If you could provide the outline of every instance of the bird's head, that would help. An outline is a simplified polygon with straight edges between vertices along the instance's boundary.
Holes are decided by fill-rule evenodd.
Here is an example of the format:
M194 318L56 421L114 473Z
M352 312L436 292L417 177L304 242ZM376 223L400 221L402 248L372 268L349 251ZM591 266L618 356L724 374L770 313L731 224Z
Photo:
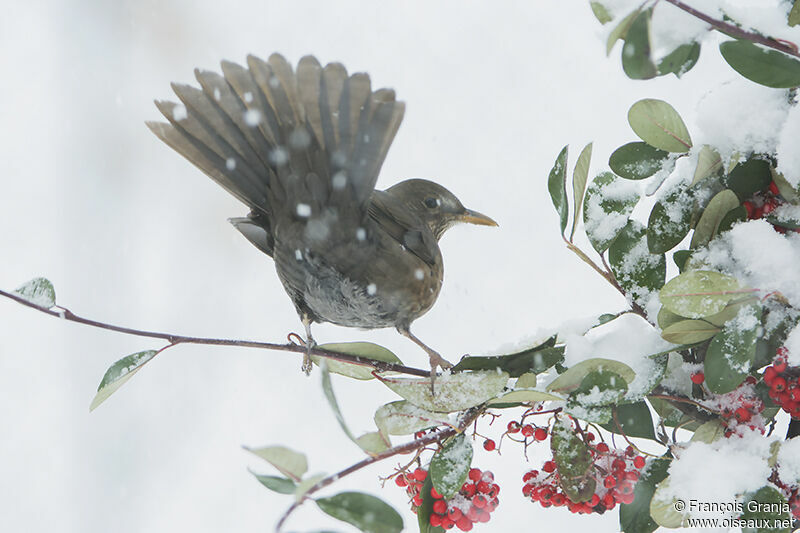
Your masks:
M493 219L476 211L465 208L455 195L442 186L432 181L421 179L411 179L400 182L386 190L396 198L401 199L407 208L421 219L427 223L437 240L441 238L444 232L457 223L468 223L489 226L494 226L498 225Z

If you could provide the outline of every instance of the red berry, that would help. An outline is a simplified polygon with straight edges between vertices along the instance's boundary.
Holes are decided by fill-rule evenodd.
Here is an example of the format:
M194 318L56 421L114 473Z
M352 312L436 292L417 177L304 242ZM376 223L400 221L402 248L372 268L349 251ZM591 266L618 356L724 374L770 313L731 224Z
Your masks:
M413 497L412 500L413 505L417 507L421 506L423 501L421 496L417 495Z
M705 379L704 373L702 372L697 372L691 376L691 381L694 383L699 385L703 383Z
M596 450L601 453L608 453L609 449L608 445L605 443L601 442L596 446Z
M766 202L762 207L762 211L763 215L766 215L773 211L777 206L777 205L771 202Z
M491 491L491 485L485 481L481 481L476 484L477 492L485 494Z
M535 440L540 441L546 440L548 435L547 430L543 428L536 428L536 429L533 436Z
M461 491L467 498L471 498L476 492L476 485L472 483L465 483L462 487Z
M627 465L626 464L624 460L620 458L616 458L612 463L612 469L616 471L624 471Z
M421 468L417 468L413 473L413 478L420 482L425 480L427 476L427 471Z
M763 376L764 381L767 385L771 385L773 381L778 374L773 366L770 366L765 369Z
M487 501L486 497L481 494L477 494L473 499L472 502L473 506L479 509L481 509L485 507L488 501Z
M593 507L597 506L600 502L600 498L597 494L593 494L589 503L590 506Z
M397 486L401 487L405 487L408 485L408 481L404 475L399 475L395 477L395 482Z
M454 526L454 522L447 517L443 517L441 520L441 524L440 527L447 530L452 529Z
M478 515L478 522L485 523L489 521L490 519L490 513L488 512L483 512Z
M487 451L494 451L496 447L496 443L492 440L490 439L486 439L483 444L484 449Z
M482 471L479 469L475 468L471 468L468 474L468 477L471 481L476 482L480 481L482 476Z
M617 483L616 479L612 476L607 476L604 481L604 487L607 488L611 488L615 487Z
M634 458L633 463L634 467L638 469L640 469L644 467L646 462L643 456L638 456Z
M455 522L462 518L463 514L461 510L459 508L455 507L450 507L452 508L448 509L447 516L452 520Z
M773 381L771 388L771 390L780 393L786 390L786 385L787 387L786 380L782 377L776 377Z
M595 436L592 432L588 432L586 435L586 442L591 442L595 440Z
M631 446L630 445L626 447L625 452L627 456L632 457L636 454L635 449Z
M748 422L752 417L752 413L747 409L743 407L738 407L735 412L735 417L739 423L743 423Z
M754 215L755 209L751 201L746 201L742 203L742 205L746 210L747 215L748 219L752 219L755 218Z
M508 423L507 428L507 432L510 433L517 433L520 431L521 427L519 423L515 421L512 421Z
M556 469L556 464L552 461L546 461L542 467L542 470L548 473L553 473Z
M775 361L773 365L774 370L779 374L784 373L787 367L787 365L786 360L785 360L781 358Z
M469 531L472 529L473 525L472 521L465 517L461 517L456 523L456 526L462 531Z
M534 429L532 425L527 424L521 428L522 435L525 437L531 437L534 433Z
M523 476L523 482L527 482L538 475L538 471L534 470L533 470L526 472Z
M431 514L429 518L429 522L431 526L436 527L440 526L442 522L442 518L440 515L436 514Z
M441 499L443 498L441 494L439 494L435 487L431 487L431 491L430 492L431 496L435 499Z
M447 511L447 504L444 500L440 499L433 503L433 512L438 514L440 515L444 515Z
M769 192L776 196L780 195L780 192L775 181L771 181L768 188Z

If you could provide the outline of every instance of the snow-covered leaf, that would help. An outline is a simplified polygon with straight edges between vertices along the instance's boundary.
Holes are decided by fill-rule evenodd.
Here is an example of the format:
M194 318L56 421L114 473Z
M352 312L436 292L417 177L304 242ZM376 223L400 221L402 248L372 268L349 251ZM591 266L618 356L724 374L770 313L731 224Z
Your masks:
M549 174L548 181L548 189L555 208L559 216L560 222L561 234L563 235L567 226L568 216L568 204L566 188L566 178L567 164L568 146L564 146L557 158Z
M653 425L652 417L649 409L645 401L643 400L637 402L628 404L622 404L612 408L612 417L611 421L602 427L614 433L623 434L628 437L644 438L656 441Z
M435 380L435 396L431 391L431 379L400 378L394 377L382 377L381 381L393 391L413 404L423 409L436 412L451 412L460 411L483 403L495 397L503 390L509 379L509 374L505 372L491 371L476 371L442 375Z
M624 533L651 533L657 529L658 525L650 515L650 506L656 485L666 478L668 469L671 461L667 459L654 459L650 464L646 471L635 485L634 492L634 501L630 504L624 504L620 505L619 519L621 528Z
M38 277L31 280L14 290L14 292L29 302L41 307L50 308L56 304L56 296L54 287L48 279L42 277Z
M374 419L375 424L384 435L408 435L427 428L445 423L447 418L440 413L435 413L420 408L405 400L400 400L383 405L375 412Z
M692 214L692 194L679 185L655 203L649 217L647 229L647 244L651 253L665 253L680 243L689 232Z
M693 441L697 441L707 443L711 443L723 437L725 432L725 429L721 423L717 420L710 420L710 421L703 423L700 427L695 430L693 435L690 440Z
M749 521L773 524L784 523L788 527L760 528L742 528L743 533L787 533L793 530L791 526L792 519L782 510L790 507L783 494L771 485L765 485L756 491L745 495L742 504L745 512L740 517L742 521Z
M650 252L647 242L647 230L641 223L630 219L611 245L608 252L609 262L613 273L619 284L634 301L643 305L647 302L652 292L657 291L664 285L666 274L666 260L663 253L654 254Z
M636 9L620 21L614 29L610 33L606 45L606 52L608 56L618 40L625 38L633 22L639 13L641 9Z
M638 180L650 177L661 169L664 162L668 159L669 153L665 151L655 148L644 142L639 141L635 141L626 144L616 149L611 155L609 159L609 165L614 172L621 177L632 180Z
M430 462L429 473L433 486L445 499L449 499L458 492L466 479L471 466L473 454L473 448L469 438L463 432L449 439L439 451L435 453Z
M695 42L680 45L674 50L660 61L658 65L658 75L665 75L671 73L675 74L679 78L694 67L698 60L701 48L700 44Z
M158 352L154 350L148 350L129 355L115 362L105 373L98 388L97 392L90 405L89 410L92 411L101 404L139 371L143 365L152 359Z
M344 343L332 343L319 345L318 348L335 352L352 355L383 362L403 364L402 362L394 353L387 349L374 343L366 342L346 342ZM338 361L313 355L310 357L315 364L320 365L321 360L326 359L328 366L330 372L361 380L367 380L374 379L372 373L373 367Z
M275 492L282 494L294 494L296 489L296 483L292 480L287 478L275 476L257 474L251 471L251 474L265 487Z
M489 405L509 403L527 403L551 401L563 401L565 398L552 394L532 389L516 389L489 401Z
M603 358L591 358L580 362L572 366L548 385L547 390L552 392L569 393L579 388L584 378L590 373L599 370L603 370L613 372L621 376L628 385L635 379L635 373L629 366L622 362Z
M695 171L691 184L693 186L708 177L718 174L722 167L722 159L715 149L708 145L703 145L700 150Z
M768 50L746 40L738 40L721 43L719 47L723 57L730 66L744 77L759 84L774 88L792 88L800 85L800 62L788 55L776 50Z
M588 177L589 167L591 159L593 143L589 143L583 149L579 155L573 173L573 186L574 208L572 228L570 234L570 241L573 238L577 224L579 216L582 210L582 204Z
M662 527L671 528L677 528L681 527L684 518L683 514L675 510L675 502L678 500L666 495L670 494L669 485L669 479L668 477L657 484L650 503L650 515L655 522Z
M739 282L733 277L713 271L694 270L685 272L667 282L660 292L660 300L667 309L676 314L689 318L702 318L722 311L730 301L741 296L742 292Z
M692 145L690 136L682 119L671 105L661 100L651 99L643 99L633 104L628 113L628 120L635 133L644 141L654 147L669 152L683 153L688 151Z
M712 339L705 356L704 369L706 384L711 391L720 394L730 392L740 385L750 372L756 353L756 343L761 325L761 307L757 305L753 305L742 308L736 318L727 322L723 330Z
M704 320L699 320L683 319L670 325L663 329L661 335L664 340L676 344L689 345L699 343L708 339L720 332L720 328Z
M594 478L585 474L594 466L590 450L584 442L573 430L568 418L562 417L555 422L551 433L551 448L560 478L560 483L564 492L572 501L577 503L589 500L594 493L596 486Z
M396 510L379 498L368 494L357 492L342 492L331 497L315 499L316 503L323 512L339 520L352 524L361 531L367 533L400 533L404 526L402 518Z
M356 442L361 448L365 452L370 455L375 455L385 451L389 447L379 432L369 432L357 437Z
M715 195L708 204L704 210L695 228L691 241L690 247L693 249L706 245L713 237L717 235L720 224L725 216L732 210L740 206L739 200L734 192L729 189L724 189Z
M603 172L596 176L589 185L586 192L583 211L584 225L587 236L594 249L600 253L606 250L617 237L626 224L630 215L639 199L638 191L610 172Z
M642 80L654 78L658 74L658 70L651 57L650 23L653 11L652 8L640 12L633 21L626 35L621 54L623 70L628 77L632 79Z
M285 475L296 481L300 481L302 477L306 472L308 468L307 461L305 455L280 445L257 448L251 448L245 447L246 450L265 460Z
M614 405L627 393L628 387L626 381L616 372L604 370L595 370L585 375L578 388L571 392L569 396L570 403L576 403L582 406L589 407L593 407Z

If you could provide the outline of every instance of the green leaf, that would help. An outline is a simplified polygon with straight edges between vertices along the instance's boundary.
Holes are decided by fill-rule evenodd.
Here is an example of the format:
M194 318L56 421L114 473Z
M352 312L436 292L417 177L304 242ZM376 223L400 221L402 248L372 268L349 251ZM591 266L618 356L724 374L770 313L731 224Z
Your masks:
M391 351L374 343L366 342L347 342L343 343L330 343L321 345L317 348L383 362L403 364L401 360ZM372 367L349 363L312 355L311 360L319 366L322 359L327 359L328 367L330 372L361 380L367 380L374 379Z
M603 370L613 372L621 376L628 385L635 379L635 373L629 366L622 362L603 358L590 358L582 361L572 366L548 385L547 390L552 392L569 393L579 388L584 378L590 373L599 370Z
M518 377L526 373L541 373L563 361L565 348L561 346L557 347L547 346L549 347L536 347L512 354L500 356L466 356L451 370L455 373L467 370L499 370L507 372L512 377Z
M301 502L309 491L327 476L323 473L319 473L303 479L297 483L294 494L294 498L297 503Z
M370 455L376 455L388 449L389 447L387 443L382 437L380 432L369 432L359 436L356 440L356 442L363 451Z
M625 188L619 178L610 172L603 172L595 177L588 187L585 198L583 213L585 230L588 238L593 247L598 253L603 253L608 248L625 226L630 215L639 199L639 195L635 188Z
M14 290L15 293L34 305L48 309L56 305L56 297L54 287L48 279L41 277L37 277L25 283L21 286Z
M102 379L98 388L97 392L90 405L89 410L92 411L101 404L137 373L142 367L145 364L153 358L158 352L154 350L148 350L129 355L117 361L107 370Z
M559 154L550 172L548 180L548 189L554 206L559 216L560 222L561 234L564 235L568 219L568 204L566 188L566 175L568 146L565 146Z
M630 219L609 249L609 261L613 274L622 288L636 303L644 304L652 292L657 291L664 285L666 273L666 260L664 254L653 254L648 250L646 229L640 222Z
M682 274L686 268L688 260L691 255L691 250L678 250L673 253L673 260L676 265Z
M466 434L460 433L448 440L440 450L434 454L430 462L429 473L434 488L447 500L459 492L467 477L471 466L473 455L472 445Z
M304 454L292 450L283 446L278 445L259 448L251 448L245 447L246 450L263 459L268 462L286 476L296 481L300 481L308 468L307 460Z
M639 180L647 178L659 171L669 156L668 152L655 148L644 142L639 141L635 141L626 144L620 147L613 152L609 159L609 165L614 172L621 177L632 180Z
M622 19L618 25L610 32L606 45L606 52L608 56L618 40L625 38L633 22L636 18L640 11L640 8L635 10Z
M554 424L551 433L551 448L560 478L560 484L565 494L574 502L579 503L591 499L596 487L594 477L586 475L593 466L592 455L587 445L575 434L568 419L559 417Z
M431 478L429 474L425 479L420 494L422 497L422 504L416 510L419 528L420 533L444 533L444 529L438 526L430 526L430 517L433 512L433 504L436 500L431 496L431 490L433 486Z
M357 492L342 492L331 497L317 499L316 503L323 512L339 520L352 524L361 531L367 533L400 533L404 526L402 518L396 510L379 498L368 494Z
M691 185L693 186L704 179L708 177L717 175L722 168L722 160L720 155L710 145L703 145L698 155L698 159L697 164Z
M643 99L633 104L628 113L628 120L634 132L644 141L654 147L669 152L683 153L688 151L692 146L691 139L684 123L679 115L671 105L661 100L651 99Z
M771 168L772 178L776 185L781 196L790 203L797 205L800 201L800 194L793 185L788 182L782 173L778 172L773 168Z
M605 7L600 2L594 1L590 1L590 6L595 16L599 22L603 25L613 20Z
M661 335L664 340L676 344L694 344L699 343L711 338L719 332L720 328L715 326L704 320L681 320L663 328Z
M742 206L738 206L724 215L717 229L717 233L721 234L729 230L736 224L747 220L747 214L746 209Z
M509 379L509 374L504 372L490 371L474 371L439 376L435 382L435 396L431 391L431 379L402 378L382 376L380 381L399 395L420 408L436 412L452 412L464 410L481 404L495 397L503 390Z
M574 235L579 215L580 214L588 176L589 167L591 159L593 143L589 143L583 149L579 155L573 173L573 185L574 205L575 205L572 228L570 234L570 242Z
M694 67L699 58L700 50L700 44L696 42L681 45L674 50L660 61L658 65L658 75L665 75L671 73L675 74L679 78Z
M531 389L516 389L510 392L489 401L488 405L492 406L497 404L514 403L530 403L550 401L563 401L565 398L537 390Z
M604 370L595 370L584 376L578 388L571 392L569 396L570 403L576 404L585 407L596 407L614 405L627 393L628 389L626 381L618 374L612 371Z
M739 200L734 192L729 189L725 189L716 194L707 205L696 226L692 238L690 246L693 249L706 245L712 238L718 234L718 229L722 220L730 211L739 207Z
M628 437L645 438L645 439L656 440L651 413L645 401L641 400L634 403L618 405L612 408L612 420L603 426L606 430L619 434L623 434ZM616 416L616 421L614 418L614 413Z
M643 11L636 16L628 30L622 50L622 64L625 74L632 79L642 80L654 78L658 74L658 70L651 57L650 26L652 8Z
M681 316L692 318L701 318L720 312L732 299L741 297L742 293L751 291L743 291L737 280L730 276L712 271L695 270L685 272L666 283L660 292L660 299L663 305L670 311Z
M758 528L742 527L742 533L782 533L791 531L792 520L788 513L781 512L782 509L788 509L789 505L785 497L773 485L765 485L753 493L746 494L743 499L744 512L739 519L746 521L757 521L761 523L768 523L775 526L781 524L787 527L776 527Z
M689 232L692 214L692 193L682 187L678 186L655 203L649 217L647 229L647 244L651 253L664 253L679 244Z
M720 52L728 64L742 76L759 84L775 88L791 88L800 85L800 62L788 55L775 50L768 50L758 46L747 40L728 41L720 44Z
M669 486L669 477L667 477L657 484L650 502L650 515L655 522L660 526L673 529L681 527L684 519L683 514L675 510L675 498L666 495L670 493Z
M330 406L333 411L337 421L345 434L354 442L358 444L355 437L347 426L345 422L334 393L330 377L330 373L328 368L327 361L322 361L320 365L322 378L322 386L324 394Z
M737 316L743 306L754 304L758 302L758 296L744 296L746 297L733 300L720 312L703 318L704 321L709 322L714 325L720 327L724 326L729 320L731 320Z
M800 24L800 2L795 0L791 9L788 15L788 25L791 27Z
M295 493L296 488L296 484L293 480L286 478L274 476L257 474L251 471L251 474L265 487L277 493L290 495Z
M446 417L420 408L403 399L383 405L375 412L374 419L375 424L384 435L407 435L412 434L420 430L446 423Z
M632 504L621 504L619 517L621 530L625 533L651 533L657 529L658 525L650 515L650 509L651 501L655 492L656 485L665 479L671 462L668 458L652 460L645 473L634 486L634 499Z
M738 163L729 174L727 178L727 186L736 193L740 200L745 200L751 197L755 193L767 189L772 180L771 167L769 162L762 159L751 158L741 163Z
M706 384L711 391L718 394L724 394L733 390L741 384L750 372L756 355L756 343L761 325L761 308L757 305L752 305L742 309L735 320L729 321L720 333L713 338L705 355L704 370Z
M691 439L692 443L697 441L707 443L709 444L723 437L725 432L725 427L721 424L719 420L710 420L710 421L703 423L700 427L695 430Z

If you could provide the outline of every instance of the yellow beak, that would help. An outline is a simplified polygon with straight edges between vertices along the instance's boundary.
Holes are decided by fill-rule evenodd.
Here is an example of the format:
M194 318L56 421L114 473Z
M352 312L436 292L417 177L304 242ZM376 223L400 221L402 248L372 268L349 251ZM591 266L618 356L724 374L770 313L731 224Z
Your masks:
M491 218L479 212L467 209L464 214L463 214L458 218L459 222L469 223L471 224L489 226L498 226L498 223Z

